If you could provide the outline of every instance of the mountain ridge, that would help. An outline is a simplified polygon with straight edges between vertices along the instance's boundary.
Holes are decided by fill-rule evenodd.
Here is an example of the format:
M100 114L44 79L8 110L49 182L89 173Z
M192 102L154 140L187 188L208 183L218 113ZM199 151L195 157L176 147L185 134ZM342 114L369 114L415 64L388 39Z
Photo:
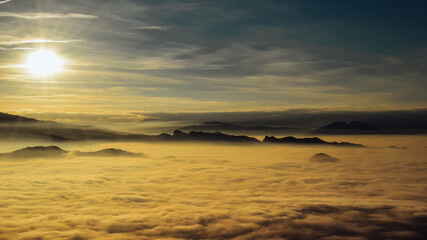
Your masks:
M328 134L377 134L382 133L382 129L379 127L365 122L359 121L344 122L340 121L337 121L321 127L317 129L314 131L315 133Z
M194 125L186 126L179 129L182 130L212 130L221 131L225 130L240 131L271 131L290 130L297 130L294 128L284 127L280 127L260 126L262 125L256 126L245 126L239 125L232 123L217 121L208 121L198 125Z
M277 138L273 136L266 136L263 141L264 142L272 143L297 144L316 144L325 145L336 146L357 147L366 147L364 146L365 145L346 142L328 142L321 139L317 137L307 138L298 138L291 136L281 138Z
M79 126L67 124L52 122L39 121L35 119L29 119L35 124L15 124L12 128L8 125L0 125L0 136L4 139L32 140L36 139L56 142L79 141L87 141L91 140L98 141L142 141L149 142L166 141L181 142L191 141L214 142L243 143L259 143L262 142L253 137L242 135L225 134L220 132L213 132L191 131L187 133L180 130L175 130L172 135L167 133L156 135L135 134L118 132L85 126ZM293 137L277 138L273 136L269 137L265 136L263 143L269 142L295 144L316 144L342 146L352 146L357 144L348 143L328 142L322 140L318 138L302 139ZM19 118L19 116L15 116L11 119L18 123L22 119L28 118ZM212 122L216 124L231 126L229 124L221 122Z
M22 123L29 122L33 123L36 122L40 122L39 120L32 118L23 117L23 116L9 114L0 112L0 123L7 123L18 122Z

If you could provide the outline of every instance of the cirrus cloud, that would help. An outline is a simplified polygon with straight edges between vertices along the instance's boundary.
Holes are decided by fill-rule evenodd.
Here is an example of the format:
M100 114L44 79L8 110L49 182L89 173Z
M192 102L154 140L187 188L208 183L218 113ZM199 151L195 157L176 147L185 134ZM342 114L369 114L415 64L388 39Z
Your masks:
M88 14L72 13L67 13L63 14L57 13L33 13L27 12L23 13L9 12L0 12L0 17L12 17L26 19L66 19L70 18L83 19L93 19L98 18L97 16Z

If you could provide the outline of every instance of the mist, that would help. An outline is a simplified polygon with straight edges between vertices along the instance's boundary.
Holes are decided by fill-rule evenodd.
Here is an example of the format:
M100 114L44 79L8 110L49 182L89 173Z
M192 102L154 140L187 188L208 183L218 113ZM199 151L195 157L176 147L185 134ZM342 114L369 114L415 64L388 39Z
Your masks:
M427 174L425 136L415 136L388 138L381 136L362 137L352 136L353 140L357 140L366 145L377 143L400 146L405 145L407 149L375 147L371 148L360 148L277 145L256 145L188 143L88 142L78 145L66 143L58 146L71 152L93 152L112 147L141 155L129 157L120 157L67 154L59 158L4 159L0 161L0 204L2 211L0 218L0 238L7 239L237 239L425 239L427 220ZM311 157L318 153L325 153L338 160L333 162L312 161ZM16 146L2 144L2 151L12 152Z

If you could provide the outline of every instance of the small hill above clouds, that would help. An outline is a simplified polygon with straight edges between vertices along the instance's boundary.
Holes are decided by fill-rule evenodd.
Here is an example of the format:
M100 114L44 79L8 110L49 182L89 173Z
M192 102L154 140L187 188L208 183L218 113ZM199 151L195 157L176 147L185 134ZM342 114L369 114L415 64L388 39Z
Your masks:
M81 151L72 152L72 155L78 156L89 157L145 157L145 155L141 153L135 153L123 150L122 149L108 148L109 149L98 150L100 151L88 152L79 152Z
M0 158L15 159L21 159L44 158L62 158L68 156L68 154L72 154L69 156L86 157L144 157L145 155L141 153L135 153L127 151L120 149L110 148L92 152L85 152L75 151L71 152L66 150L64 150L57 146L36 146L34 147L28 147L21 149L8 153L0 153Z
M12 158L22 159L23 158L57 158L64 157L68 152L56 146L37 146L33 147L28 147L14 151L10 153L6 153L0 154L1 157Z
M333 157L327 154L323 153L318 153L314 155L310 158L311 161L320 162L337 162L340 160L338 159Z

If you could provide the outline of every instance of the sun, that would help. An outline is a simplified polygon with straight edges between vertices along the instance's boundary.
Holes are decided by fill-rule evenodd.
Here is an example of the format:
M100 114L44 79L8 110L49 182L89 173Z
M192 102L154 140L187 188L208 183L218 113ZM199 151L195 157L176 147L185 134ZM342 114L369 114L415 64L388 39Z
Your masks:
M61 71L62 69L62 59L60 58L52 51L44 49L41 49L37 51L30 54L27 59L27 63L26 67L31 73L35 75L44 77L52 75Z

